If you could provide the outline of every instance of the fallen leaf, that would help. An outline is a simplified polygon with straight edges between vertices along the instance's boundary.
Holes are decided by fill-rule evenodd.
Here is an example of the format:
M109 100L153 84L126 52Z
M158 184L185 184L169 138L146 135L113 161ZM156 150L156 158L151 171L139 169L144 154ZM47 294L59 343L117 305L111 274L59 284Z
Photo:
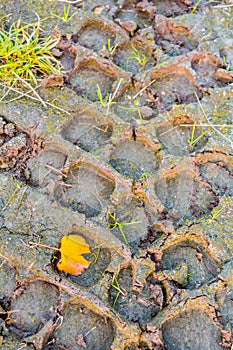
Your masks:
M90 253L90 247L82 236L78 235L67 235L62 238L60 250L61 254L61 258L57 264L57 268L61 271L71 274L76 275L76 276L80 274L86 270L84 269L89 268L90 262L83 257L82 254L86 254Z

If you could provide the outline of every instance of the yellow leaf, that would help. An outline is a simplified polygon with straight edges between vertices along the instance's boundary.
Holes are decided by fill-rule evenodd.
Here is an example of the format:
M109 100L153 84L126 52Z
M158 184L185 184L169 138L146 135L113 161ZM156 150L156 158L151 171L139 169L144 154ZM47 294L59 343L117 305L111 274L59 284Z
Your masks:
M90 262L83 257L82 254L86 254L90 253L90 247L82 236L78 235L67 235L62 238L60 250L61 254L61 258L56 267L61 271L71 274L76 275L76 276L82 273L85 269L89 267Z

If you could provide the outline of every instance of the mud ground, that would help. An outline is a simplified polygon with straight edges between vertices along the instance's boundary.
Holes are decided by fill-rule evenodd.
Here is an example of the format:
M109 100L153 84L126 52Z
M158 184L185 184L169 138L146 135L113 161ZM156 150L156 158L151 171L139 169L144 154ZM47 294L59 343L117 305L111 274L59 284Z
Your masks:
M231 1L154 0L128 1L103 0L76 2L70 5L68 18L64 18L64 8L69 9L66 1L26 1L11 1L1 0L0 15L6 28L20 18L22 22L31 23L41 19L42 35L61 35L61 40L53 52L64 68L63 80L54 78L47 83L41 80L37 90L41 100L31 92L24 96L12 91L1 81L0 124L0 241L0 349L73 350L182 350L232 350L233 312L233 259L233 148L232 114L233 108L233 8ZM75 233L82 235L91 247L90 266L82 275L74 276L57 271L56 263L59 258L57 252L62 236Z

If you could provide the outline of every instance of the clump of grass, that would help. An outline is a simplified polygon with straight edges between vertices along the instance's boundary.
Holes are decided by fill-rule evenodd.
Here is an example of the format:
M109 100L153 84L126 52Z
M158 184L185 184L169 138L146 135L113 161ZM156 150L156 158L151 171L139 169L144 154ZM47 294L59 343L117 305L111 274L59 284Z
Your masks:
M9 85L20 81L19 77L24 80L28 80L36 85L37 85L37 80L38 74L44 76L52 74L60 74L61 66L52 54L50 49L54 48L60 39L59 37L54 39L51 36L43 38L40 37L40 29L39 24L29 24L21 26L20 22L11 24L10 29L0 28L0 80L4 81Z
M211 221L216 220L216 219L221 213L224 208L224 206L219 207L221 208L214 208L211 216Z
M128 71L129 65L129 60L136 60L140 66L145 66L145 65L148 61L147 56L146 58L145 54L139 52L136 47L133 44L131 45L132 49L132 55L127 58L126 63L126 67Z
M63 15L61 16L54 14L52 14L52 16L62 20L62 21L67 23L68 22L79 12L76 12L71 15L70 14L70 3L68 3L68 6L64 6L63 9Z
M125 79L121 78L118 83L114 92L109 94L108 95L106 99L104 99L99 84L97 84L97 94L100 104L101 102L102 107L106 109L106 117L109 113L109 110L111 105L115 104L114 100L119 89L121 84L124 80Z
M98 83L97 86L97 94L99 101L104 109L105 108L106 108L112 104L116 103L117 102L113 102L112 95L110 94L108 95L107 100L107 101L104 100L101 89Z
M118 45L117 44L113 44L112 46L111 41L111 40L109 37L107 43L107 48L108 52L112 55L116 49Z

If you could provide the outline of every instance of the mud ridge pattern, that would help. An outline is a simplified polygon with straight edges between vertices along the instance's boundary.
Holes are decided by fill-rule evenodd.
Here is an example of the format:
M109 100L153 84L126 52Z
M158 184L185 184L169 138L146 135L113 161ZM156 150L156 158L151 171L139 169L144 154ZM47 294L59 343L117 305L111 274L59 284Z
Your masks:
M25 94L20 97L1 83L0 125L0 349L73 350L231 350L233 342L233 321L232 302L233 294L232 259L233 235L233 147L232 126L233 94L233 59L232 48L233 8L230 1L142 0L103 0L63 3L54 0L47 2L29 0L27 8L24 1L11 1L1 0L0 13L5 30L20 18L21 23L36 23L40 17L43 35L60 35L60 41L52 51L63 67L63 84L57 84L57 76L46 80L36 90L45 103L29 98ZM57 263L61 257L60 247L62 236L75 234L83 236L90 247L90 254L84 255L91 265L81 274L76 276L59 271Z

